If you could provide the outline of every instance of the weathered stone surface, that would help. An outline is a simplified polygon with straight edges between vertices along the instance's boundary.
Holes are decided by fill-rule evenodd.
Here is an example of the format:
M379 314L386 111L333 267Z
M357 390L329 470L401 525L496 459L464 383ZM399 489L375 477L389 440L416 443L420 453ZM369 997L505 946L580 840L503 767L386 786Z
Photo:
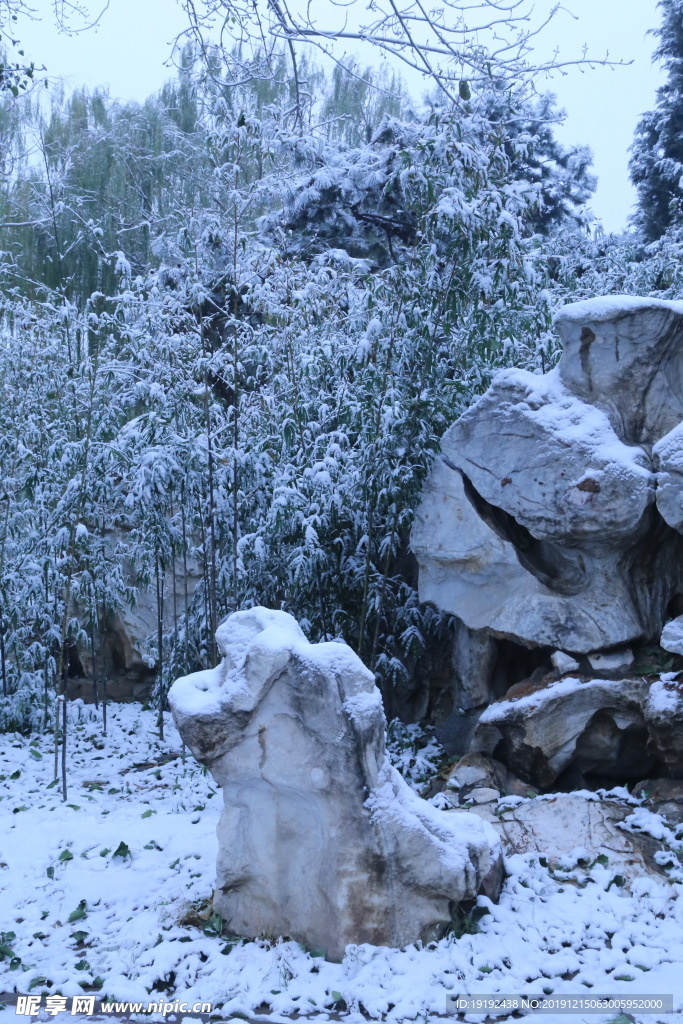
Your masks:
M646 754L646 730L642 707L647 696L648 684L641 680L589 680L583 682L571 677L536 689L515 699L494 703L482 714L474 739L474 746L504 762L517 774L541 789L548 789L571 768L579 776L591 775L622 781L627 778L640 779L649 772L655 761Z
M440 935L450 923L452 907L484 890L496 897L502 877L496 834L473 815L443 813L415 795L388 762L385 752L385 718L372 675L346 645L334 643L310 645L294 620L285 613L257 608L231 615L218 629L217 640L225 659L218 668L177 680L168 696L180 733L196 757L208 767L224 792L224 808L218 829L219 843L215 905L232 931L246 936L287 935L338 960L349 942L399 946Z
M616 296L567 306L555 319L565 347L558 367L543 376L513 369L499 373L486 393L443 435L441 455L425 485L422 503L416 514L411 543L420 565L420 596L461 619L470 628L521 643L558 648L574 656L658 638L672 602L683 594L683 459L683 304Z
M606 411L618 436L628 444L653 444L683 420L683 303L630 296L608 296L572 304L559 311L554 322L563 343L563 352L559 366L562 382L576 395Z
M591 668L597 672L606 673L627 672L634 662L634 656L631 648L624 648L619 651L613 652L597 652L589 655L588 658Z
M679 616L671 620L665 625L660 638L660 644L663 649L671 653L678 655L683 655L683 616Z
M658 510L667 524L679 532L683 532L683 424L679 424L654 445L652 451L654 467L657 473L656 501Z
M548 683L513 687L508 698L492 704L481 716L473 740L475 748L500 760L519 776L541 789L548 789L555 785L606 784L640 779L654 773L674 776L683 774L683 748L679 740L683 732L683 687L673 672L653 682L644 678L588 679L567 678Z
M645 566L628 565L629 560L609 551L592 553L577 547L565 550L524 537L523 554L496 524L494 515L481 517L460 473L440 459L434 466L423 492L423 501L416 514L411 543L420 564L419 597L459 617L472 631L488 628L494 636L584 653L631 640L660 627L663 586L654 585L657 615L646 628L641 621L638 590L632 579L644 571ZM516 534L512 525L509 536Z
M449 772L440 789L448 795L451 806L464 805L474 798L474 793L483 791L505 795L529 796L531 791L528 783L523 783L503 764L488 756L478 752L472 752L462 756Z
M649 733L649 748L662 764L665 774L677 777L683 777L683 683L677 673L666 673L650 687L644 709Z
M556 670L563 674L574 672L579 669L579 662L575 659L561 651L555 651L551 657L551 662Z
M561 383L558 369L541 376L520 370L507 370L498 374L487 392L450 427L441 441L445 462L455 467L471 482L476 494L532 532L537 539L562 543L575 541L577 534L586 539L606 541L632 535L640 529L646 509L654 500L655 481L648 456L641 448L624 444L616 435L605 413L573 396ZM571 568L579 583L582 571L577 558Z
M554 872L582 869L587 877L601 874L610 879L620 876L627 889L637 879L649 875L662 881L667 875L660 864L663 852L670 852L665 843L650 836L629 828L629 820L638 810L633 804L621 799L592 799L583 794L558 794L553 796L521 801L511 808L508 801L501 805L482 804L473 807L472 811L492 825L500 836L506 855L536 853L547 857L549 869Z

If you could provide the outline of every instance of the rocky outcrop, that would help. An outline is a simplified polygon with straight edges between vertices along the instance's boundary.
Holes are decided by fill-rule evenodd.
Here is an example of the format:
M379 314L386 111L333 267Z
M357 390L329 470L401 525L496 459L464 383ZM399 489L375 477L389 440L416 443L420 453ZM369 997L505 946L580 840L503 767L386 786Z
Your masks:
M653 774L677 776L683 772L683 749L679 740L683 732L683 686L673 672L653 681L641 677L609 679L564 678L550 683L515 687L511 697L491 704L481 715L473 740L475 748L500 760L519 776L540 789L549 789L554 786L611 785L626 781L636 781Z
M565 345L558 367L542 376L515 369L499 373L486 393L444 434L441 455L427 480L410 541L420 566L420 597L457 616L472 630L487 630L490 636L581 655L629 643L658 639L672 607L683 593L683 405L683 304L619 296L577 303L562 310L554 321Z
M219 846L215 906L232 932L249 937L287 935L335 959L341 958L348 942L398 946L443 935L457 906L483 891L495 898L502 879L498 840L492 828L470 813L445 813L416 796L389 763L385 751L385 722L380 695L369 672L347 645L337 643L309 644L293 618L282 612L256 608L231 615L217 630L217 641L225 660L217 668L179 679L168 696L182 738L223 788L224 808L218 828Z

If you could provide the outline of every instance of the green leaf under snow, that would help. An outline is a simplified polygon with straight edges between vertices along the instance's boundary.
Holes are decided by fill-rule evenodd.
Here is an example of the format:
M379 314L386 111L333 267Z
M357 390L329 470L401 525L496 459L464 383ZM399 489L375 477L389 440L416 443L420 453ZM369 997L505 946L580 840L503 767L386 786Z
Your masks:
M68 922L71 923L84 918L87 916L87 905L86 900L82 899L79 903L78 907L69 915Z

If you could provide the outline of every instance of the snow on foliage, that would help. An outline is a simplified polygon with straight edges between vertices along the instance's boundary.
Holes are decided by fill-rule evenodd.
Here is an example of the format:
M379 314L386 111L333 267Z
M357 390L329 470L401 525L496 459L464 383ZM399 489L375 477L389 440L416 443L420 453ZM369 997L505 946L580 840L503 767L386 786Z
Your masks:
M4 652L0 651L9 697L0 707L1 719L28 729L49 716L56 678L66 665L101 659L110 622L144 590L152 591L162 628L149 637L147 661L158 668L160 696L174 677L215 663L214 632L222 617L237 608L262 604L292 612L312 640L343 638L357 651L387 692L408 699L428 673L430 652L447 637L448 618L419 603L406 552L413 510L444 430L504 365L546 370L556 356L549 320L552 306L538 228L578 223L584 187L563 162L538 101L494 85L475 102L415 112L404 97L358 101L374 120L364 137L334 118L330 96L321 103L331 120L292 131L288 90L276 83L251 83L225 97L192 77L189 63L177 81L144 109L121 107L97 93L54 102L47 167L65 145L74 159L52 183L0 194L12 221L33 217L45 224L47 260L41 264L23 227L8 239L27 279L23 292L14 290L15 263L5 262L0 330L0 467L5 481L0 536ZM202 582L179 608L186 563L199 566ZM131 190L115 175L133 152L142 187ZM107 185L87 191L90 229L82 228L83 189L94 180ZM21 151L21 121L12 140ZM351 87L335 79L339 97Z

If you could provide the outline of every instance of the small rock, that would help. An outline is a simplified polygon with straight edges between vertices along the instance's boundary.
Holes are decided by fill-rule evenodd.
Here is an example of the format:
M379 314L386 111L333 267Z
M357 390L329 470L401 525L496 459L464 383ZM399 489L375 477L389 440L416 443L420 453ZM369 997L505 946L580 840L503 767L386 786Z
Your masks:
M683 655L683 615L668 622L665 626L661 634L660 643L661 647L668 652L679 655Z
M450 771L445 788L451 792L456 791L462 804L467 801L474 790L482 790L492 791L506 795L528 795L529 785L520 781L505 765L481 753L471 752L462 757Z
M683 823L683 804L675 802L669 802L657 805L656 812L665 819L670 826L676 826Z
M479 787L472 789L469 795L469 800L476 804L485 804L500 800L500 792L496 789L485 787Z
M660 778L658 779L647 779L640 782L635 785L632 792L634 797L643 797L649 802L656 804L667 802L679 802L683 808L683 779Z
M551 657L551 661L555 669L564 674L577 671L579 668L579 662L567 654L561 651L555 651Z
M606 653L600 652L589 654L588 658L592 668L596 671L605 672L619 672L627 670L634 663L634 656L632 650L628 648L619 651Z

